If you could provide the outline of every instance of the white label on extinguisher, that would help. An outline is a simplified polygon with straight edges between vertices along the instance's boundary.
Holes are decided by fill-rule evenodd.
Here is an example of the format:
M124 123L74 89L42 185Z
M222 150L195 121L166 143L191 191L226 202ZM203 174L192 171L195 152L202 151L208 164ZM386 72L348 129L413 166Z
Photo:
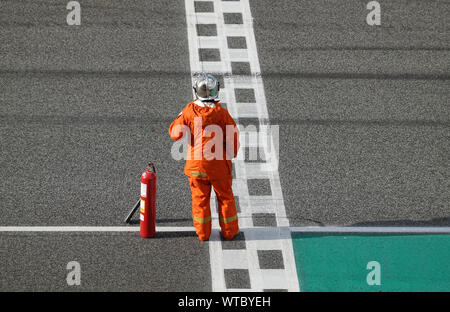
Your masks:
M140 214L140 220L143 221L144 221L144 215L142 214Z
M145 200L141 199L140 204L140 211L141 213L145 213Z
M147 197L147 184L141 183L141 196L145 198Z

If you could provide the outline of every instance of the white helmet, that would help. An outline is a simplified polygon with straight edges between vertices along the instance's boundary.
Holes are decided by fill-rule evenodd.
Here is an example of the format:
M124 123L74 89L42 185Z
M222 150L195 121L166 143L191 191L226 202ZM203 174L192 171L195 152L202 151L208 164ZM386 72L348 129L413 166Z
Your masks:
M195 92L196 98L202 101L213 101L217 99L219 95L220 84L218 80L213 76L209 74L203 74L194 82L193 88Z

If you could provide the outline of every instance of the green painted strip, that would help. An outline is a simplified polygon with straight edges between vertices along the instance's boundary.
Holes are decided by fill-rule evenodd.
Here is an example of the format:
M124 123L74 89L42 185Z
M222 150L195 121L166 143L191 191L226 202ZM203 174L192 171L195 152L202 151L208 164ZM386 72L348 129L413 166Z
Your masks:
M450 291L450 234L444 234L350 234L306 234L292 233L292 239L299 282L301 291L382 291L386 292L395 291ZM377 276L381 285L368 285L377 281ZM376 261L375 266L368 266L372 261ZM379 266L379 274L377 274L377 262Z

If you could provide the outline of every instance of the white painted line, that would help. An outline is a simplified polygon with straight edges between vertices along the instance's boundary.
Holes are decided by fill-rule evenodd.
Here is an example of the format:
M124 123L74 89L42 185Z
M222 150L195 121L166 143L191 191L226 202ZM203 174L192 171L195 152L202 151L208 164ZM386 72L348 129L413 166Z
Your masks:
M287 271L283 269L259 269L260 273L258 274L262 276L263 289L284 289L286 286L286 282L288 278L286 275Z
M293 258L293 248L286 215L278 170L278 160L274 151L275 144L273 134L263 132L263 126L269 118L263 82L261 75L249 1L226 2L219 0L211 0L214 5L214 12L206 13L195 13L195 0L185 0L187 30L189 49L191 75L193 81L195 75L202 71L214 74L222 74L225 86L220 93L221 99L225 99L228 110L234 119L246 118L256 118L260 131L259 135L250 135L248 141L241 137L241 144L240 157L243 156L245 146L262 148L265 155L274 156L269 158L265 166L247 166L243 158L239 157L233 161L235 168L236 177L233 181L233 192L239 199L240 210L239 217L239 225L245 237L246 243L246 249L235 253L222 249L217 222L213 222L213 231L209 243L212 283L212 291L234 291L234 289L227 289L224 280L224 268L243 268L248 266L250 282L250 288L244 291L262 291L266 288L273 289L281 287L290 291L299 291L296 268ZM275 274L264 276L266 271L259 269L259 263L257 251L265 248L271 246L281 249L284 261L284 269L282 274ZM278 226L283 228L267 231L253 228L252 212L266 212L275 215ZM248 188L248 178L262 178L270 180L271 196L250 196ZM201 48L209 48L220 49L220 62L200 62L198 55ZM235 88L254 89L255 103L236 103ZM217 36L212 38L197 37L196 24L216 24ZM244 37L246 42L246 49L228 49L228 36ZM243 24L235 25L224 23L224 13L237 13L242 15ZM243 74L239 72L233 72L232 63L245 62L250 68L250 72ZM217 212L212 210L212 218L217 219ZM211 206L215 207L215 198L211 198ZM264 233L265 241L261 236L257 233ZM260 204L254 205L255 201Z
M308 226L304 227L289 227L290 231L294 233L381 233L379 234L385 233L387 234L391 233L418 234L422 233L425 234L436 234L434 233L450 234L450 227L438 227L440 226L432 227L394 227L396 226L388 227L352 227L326 226L322 227L316 226Z
M222 252L223 264L223 269L248 269L247 256L246 252L247 253L245 249L241 249L237 250L223 250Z
M214 229L215 225L213 223L213 228L211 234L209 244L210 261L211 273L212 287L213 291L219 289L226 289L226 282L225 282L223 258L221 256L222 251L220 233L218 229Z
M236 292L234 293L243 292L241 293L246 292L246 293L249 292L257 292L259 291L254 289L248 288L227 288L227 292Z
M140 230L139 226L0 226L0 232L137 232ZM195 232L194 227L156 227L156 232Z
M275 244L279 240L283 240L287 239L287 235L275 235L272 233L278 233L287 229L293 233L374 233L387 234L391 233L420 234L450 234L450 227L442 227L438 226L432 227L398 227L394 226L388 227L360 227L338 226L323 226L287 227L260 227L254 226L252 227L241 227L241 231L246 233L246 240L251 241L268 241L273 240ZM139 232L139 226L0 226L0 232ZM156 226L156 232L195 232L194 226ZM211 241L220 242L219 231L214 233L217 237L211 237ZM270 248L259 247L258 249L272 249L276 247L270 245Z

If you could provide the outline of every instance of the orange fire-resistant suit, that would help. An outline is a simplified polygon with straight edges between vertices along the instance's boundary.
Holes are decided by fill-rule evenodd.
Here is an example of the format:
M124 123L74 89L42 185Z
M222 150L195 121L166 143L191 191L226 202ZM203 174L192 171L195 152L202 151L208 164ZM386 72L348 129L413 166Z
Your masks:
M235 122L226 109L222 108L218 101L208 106L202 105L201 101L197 100L187 104L179 115L170 125L169 134L173 140L178 140L187 135L187 157L184 172L188 177L192 195L192 211L193 221L199 240L204 241L209 239L211 232L211 216L210 203L211 187L214 189L218 203L219 222L223 237L227 240L231 240L239 231L237 212L232 189L232 164L231 159L236 157L239 149L239 133Z

